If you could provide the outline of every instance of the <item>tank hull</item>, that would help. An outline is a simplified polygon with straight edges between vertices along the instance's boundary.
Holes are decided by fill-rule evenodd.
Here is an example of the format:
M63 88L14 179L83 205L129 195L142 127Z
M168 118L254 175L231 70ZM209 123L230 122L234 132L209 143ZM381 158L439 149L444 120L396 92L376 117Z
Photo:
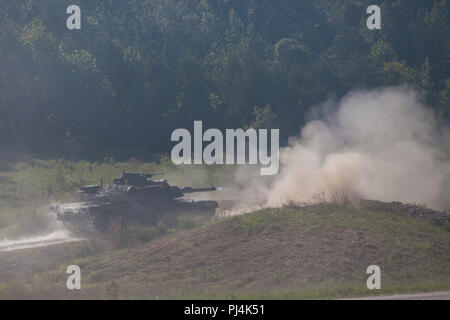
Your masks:
M179 215L188 214L211 216L215 214L218 204L216 201L198 201L176 200L168 203L151 204L147 203L106 203L102 204L91 202L87 202L68 204L64 204L56 208L57 220L61 221L68 230L77 235L81 236L101 234L106 233L111 225L114 221L123 224L155 225L160 219L167 215L175 217ZM68 205L72 207L70 210L67 209Z

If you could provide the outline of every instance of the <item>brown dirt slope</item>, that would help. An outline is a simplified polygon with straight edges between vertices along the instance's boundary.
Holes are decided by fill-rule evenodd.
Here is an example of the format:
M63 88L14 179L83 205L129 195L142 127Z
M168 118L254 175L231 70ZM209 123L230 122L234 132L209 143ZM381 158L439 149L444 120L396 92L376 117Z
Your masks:
M382 272L382 283L385 293L416 290L450 289L450 235L447 222L423 219L407 210L375 202L354 206L320 205L302 208L267 209L253 213L221 220L199 228L167 234L150 242L131 248L103 250L102 246L92 242L70 244L19 252L0 254L0 297L2 296L1 281L7 277L16 277L20 274L32 275L22 281L30 297L38 289L50 296L74 297L65 289L65 269L70 263L81 266L84 290L75 297L164 298L216 298L241 297L286 298L346 296L370 294L365 285L367 277L366 270L369 265L380 265ZM4 284L3 295L10 289Z

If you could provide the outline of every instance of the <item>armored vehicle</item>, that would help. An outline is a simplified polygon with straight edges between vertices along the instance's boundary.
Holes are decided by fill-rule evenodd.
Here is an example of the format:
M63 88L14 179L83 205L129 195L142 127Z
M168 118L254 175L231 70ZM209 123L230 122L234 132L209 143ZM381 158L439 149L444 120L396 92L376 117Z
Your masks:
M136 223L142 225L154 225L158 220L167 215L177 215L187 213L213 215L219 204L215 201L196 201L184 199L185 194L216 191L216 187L204 188L181 187L169 185L165 179L156 181L150 180L155 174L128 173L123 172L122 177L114 180L113 184L104 187L102 178L100 185L81 186L77 194L79 202L69 203L52 206L52 211L56 213L57 220L61 221L71 231L77 234L89 233L93 231L105 233L113 221L120 221L121 227L123 224Z

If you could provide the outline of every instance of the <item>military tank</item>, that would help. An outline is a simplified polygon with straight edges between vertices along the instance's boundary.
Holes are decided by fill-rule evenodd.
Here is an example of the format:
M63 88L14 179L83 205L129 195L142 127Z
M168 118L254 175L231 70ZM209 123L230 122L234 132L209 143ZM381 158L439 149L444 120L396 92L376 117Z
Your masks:
M194 214L213 215L218 207L218 203L214 201L197 201L185 199L184 194L215 191L216 187L200 188L170 186L166 180L155 181L150 179L157 174L128 173L124 172L120 178L114 179L113 184L107 186L103 186L103 178L98 185L81 186L77 194L78 202L61 204L52 206L51 210L56 214L57 220L62 221L66 228L76 234L83 234L95 232L105 233L113 221L119 221L121 226L131 223L136 223L142 225L152 225L164 216L190 213Z

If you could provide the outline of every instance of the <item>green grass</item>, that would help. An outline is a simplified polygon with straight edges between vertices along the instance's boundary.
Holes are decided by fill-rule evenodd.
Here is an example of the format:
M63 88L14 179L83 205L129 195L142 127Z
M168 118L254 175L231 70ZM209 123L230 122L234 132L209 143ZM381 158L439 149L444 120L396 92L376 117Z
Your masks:
M400 231L404 231L409 233L428 232L437 232L445 235L445 230L437 228L413 217L393 214L389 211L373 209L368 209L362 206L327 204L320 204L299 209L287 208L278 209L270 208L259 211L255 214L249 214L230 218L227 222L227 224L233 234L246 233L256 233L262 230L269 224L279 223L285 226L292 226L295 224L306 226L309 230L315 229L338 228L351 228L363 231L369 231L382 232L395 234Z
M208 186L218 182L225 183L231 179L229 174L224 173L229 169L222 167L196 167L191 170L184 170L183 166L174 166L168 157L162 157L156 162L142 162L132 159L126 162L115 162L111 161L99 162L56 160L43 160L35 159L11 165L7 171L0 171L0 239L6 237L13 238L46 231L50 219L48 209L51 202L62 202L74 200L75 191L82 185L99 184L102 176L105 184L112 183L113 179L121 176L123 170L130 172L154 173L163 172L164 175L154 177L158 179L168 179L170 184L199 187Z
M248 214L210 221L194 216L182 216L172 230L155 226L129 226L125 234L107 244L88 241L61 246L61 256L52 252L49 258L55 260L53 265L46 270L2 281L0 264L0 297L128 298L284 299L324 299L383 294L422 292L450 289L450 235L449 230L412 216L396 212L384 206L325 203L304 207L269 208ZM8 171L0 172L0 237L13 238L44 231L51 222L47 206L54 201L71 201L75 190L83 184L98 184L100 175L108 184L124 170L134 172L168 172L165 176L171 184L199 186L231 184L233 177L228 167L193 168L189 170L173 166L168 159L162 158L158 163L145 163L133 160L120 163L108 162L98 163L57 160L33 160L11 166ZM70 263L83 267L83 293L67 293L65 289L65 268ZM382 291L368 291L365 285L365 268L373 262L382 266ZM246 260L256 250L265 258L258 262L267 272L259 275L259 269L247 274L255 259ZM272 268L280 262L275 254L282 250L294 269ZM290 256L294 253L300 255L305 254L311 265L303 265ZM264 248L271 241L275 249L264 252ZM193 255L193 261L182 258L184 253ZM159 266L158 272L150 271L155 265ZM220 255L227 255L227 260L223 262Z
M323 284L318 288L310 288L295 290L263 290L249 293L241 292L228 292L224 293L212 292L192 292L188 290L181 290L169 298L173 299L184 300L255 300L310 300L339 299L390 295L397 294L408 294L444 291L449 290L450 286L450 280L446 281L426 281L418 283L392 283L386 287L382 286L381 290L370 290L364 285L360 284Z
M35 274L33 279L13 290L17 284L9 284L0 289L0 297L26 288L28 296L32 297L46 291L50 298L56 289L64 298L108 298L131 299L137 298L156 299L162 298L177 299L326 299L450 290L450 233L445 228L411 216L374 207L328 204L320 204L302 208L266 209L244 215L221 219L201 226L189 220L183 222L176 234L169 232L159 235L155 229L134 231L148 237L141 242L124 248L114 247L106 248L90 241L64 246L60 250L70 255L64 260L57 260L53 268ZM65 267L69 264L78 264L83 271L83 296L74 296L64 291ZM382 289L369 291L365 284L368 276L365 271L369 264L379 264L382 270ZM259 262L255 268L255 258Z

